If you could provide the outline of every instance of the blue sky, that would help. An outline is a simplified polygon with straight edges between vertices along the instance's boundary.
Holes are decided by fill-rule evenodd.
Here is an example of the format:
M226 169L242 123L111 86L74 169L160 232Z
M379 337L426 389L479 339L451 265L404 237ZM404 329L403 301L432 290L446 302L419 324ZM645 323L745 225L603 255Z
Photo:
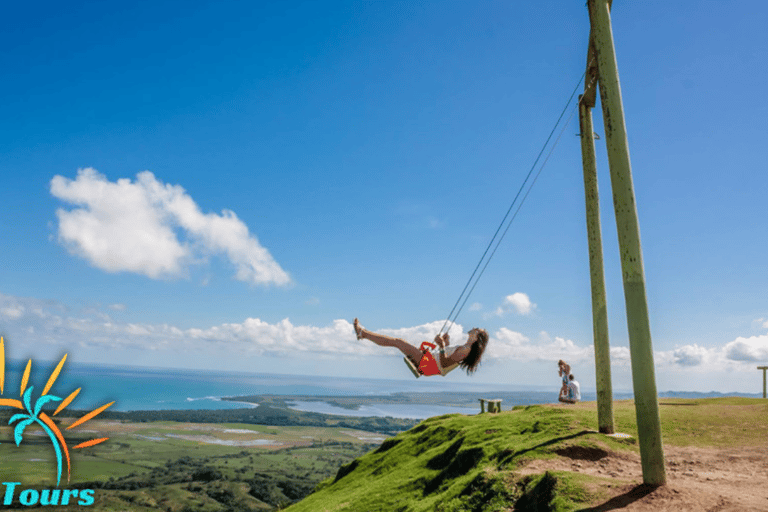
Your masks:
M433 338L460 293L584 69L589 25L584 2L154 2L120 5L98 2L13 4L1 23L3 120L0 170L2 174L0 328L10 358L54 359L68 351L73 361L246 371L413 379L395 352L355 341L350 323L356 315L367 327L418 342ZM757 392L763 381L755 366L768 363L767 149L768 7L764 2L641 2L616 2L613 20L640 223L659 389ZM557 387L556 359L569 359L584 388L594 388L591 308L580 147L574 118L457 322L453 341L475 325L485 327L492 336L483 366L473 378L451 374L453 380ZM597 141L614 389L631 389L621 275L604 142ZM597 134L603 134L599 105L594 116Z

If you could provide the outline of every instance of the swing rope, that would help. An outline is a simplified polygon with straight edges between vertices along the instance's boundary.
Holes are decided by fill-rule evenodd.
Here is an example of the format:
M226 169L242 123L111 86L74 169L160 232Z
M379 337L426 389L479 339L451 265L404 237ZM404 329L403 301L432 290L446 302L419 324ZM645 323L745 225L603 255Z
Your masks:
M454 324L478 282L521 208L557 145L565 129L570 122L579 103L573 109L568 119L563 125L560 132L526 192L497 242L496 239L513 209L551 139L572 101L582 81L586 75L586 70L577 83L567 102L524 180L511 204L462 291L438 334L447 333ZM496 244L487 259L485 259L495 240ZM484 260L485 262L478 275L478 271Z

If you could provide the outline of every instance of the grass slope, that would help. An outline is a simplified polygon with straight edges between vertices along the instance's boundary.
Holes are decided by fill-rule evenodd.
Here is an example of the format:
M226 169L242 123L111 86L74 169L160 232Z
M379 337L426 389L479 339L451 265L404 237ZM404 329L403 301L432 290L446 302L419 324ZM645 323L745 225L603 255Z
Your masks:
M621 400L614 405L616 430L629 434L634 438L619 440L597 433L596 403L582 403L575 406L539 406L517 407L512 411L474 416L448 415L428 419L412 429L387 440L377 449L341 467L335 478L322 482L313 494L287 509L291 512L350 511L442 511L569 510L582 508L606 497L605 489L613 484L610 478L598 478L565 471L519 476L514 472L531 459L560 458L598 460L610 451L637 451L634 403ZM664 444L726 447L760 442L768 436L767 401L748 398L693 399L660 400Z

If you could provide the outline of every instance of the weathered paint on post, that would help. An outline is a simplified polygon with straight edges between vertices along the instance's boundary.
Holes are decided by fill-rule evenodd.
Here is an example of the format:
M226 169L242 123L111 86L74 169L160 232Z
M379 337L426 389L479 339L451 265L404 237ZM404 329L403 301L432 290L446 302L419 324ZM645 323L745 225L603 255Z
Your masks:
M766 379L766 370L768 370L768 366L759 366L761 367L757 367L757 369L763 370L763 399L768 398L767 394Z
M581 99L582 102L591 109L595 107L596 101L596 94L598 73L597 64L597 60L591 33L590 31L590 39L587 58L587 64L584 85L585 83L584 93Z
M612 401L612 391L606 297L604 274L597 174L591 108L580 98L579 113L585 194L587 231L588 236L593 318L593 331L595 358L597 400L599 432L607 434L614 434L614 423Z
M633 384L643 480L645 484L662 485L666 483L666 479L652 345L647 303L639 228L619 79L608 4L606 0L587 0L598 67L598 79L604 120L606 141L621 257L628 327Z

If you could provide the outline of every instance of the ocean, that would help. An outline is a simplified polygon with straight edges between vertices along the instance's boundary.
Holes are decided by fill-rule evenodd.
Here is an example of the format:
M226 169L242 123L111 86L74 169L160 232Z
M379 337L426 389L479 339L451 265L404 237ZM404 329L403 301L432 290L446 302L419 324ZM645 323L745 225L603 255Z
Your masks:
M471 384L457 385L443 379L396 380L227 372L67 363L49 393L64 399L77 388L83 388L67 409L90 410L113 401L110 411L224 409L251 407L256 405L221 400L226 397L267 394L302 396L357 396L388 395L400 392L428 392L443 393L452 391L475 392L502 391L504 386L484 384ZM297 400L288 404L297 410L354 416L386 416L410 418L422 418L455 412L476 413L478 408L445 407L437 405L378 404L362 405L355 411L320 402ZM17 397L25 363L17 361L8 361L5 373L4 397ZM57 362L38 362L34 361L28 386L34 386L33 397L39 396ZM535 403L543 403L545 397L556 396L557 389L536 398Z
M509 401L517 406L556 402L559 382L553 382L552 389L523 389L495 384L457 384L444 379L394 380L229 372L67 363L48 394L64 398L77 388L83 388L67 409L91 410L113 401L110 411L226 409L252 407L256 405L221 400L225 397L265 394L303 396L359 396L388 395L401 392L438 393L460 392L475 393L503 392L513 398ZM453 413L476 414L480 407L468 408L418 404L365 404L354 410L336 407L325 402L300 400L287 403L296 410L353 416L386 416L421 419L437 415ZM4 398L18 398L23 371L27 362L9 361L6 366L3 393ZM57 362L34 362L28 386L34 386L33 399L40 394ZM668 396L684 397L723 396L719 394L675 393ZM583 392L582 399L586 401L595 400L595 393ZM614 399L631 398L629 393L614 393Z

